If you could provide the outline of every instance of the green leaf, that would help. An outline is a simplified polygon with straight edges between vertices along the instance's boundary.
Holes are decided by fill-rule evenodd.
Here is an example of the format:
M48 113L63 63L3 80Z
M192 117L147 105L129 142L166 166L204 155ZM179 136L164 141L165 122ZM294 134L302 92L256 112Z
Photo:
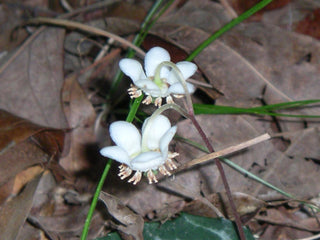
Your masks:
M152 239L162 240L192 239L202 240L203 239L226 240L235 240L239 239L237 233L235 225L229 220L221 218L211 218L192 215L186 213L182 213L178 218L168 221L161 225L161 224L157 222L149 223L145 223L143 235L145 240L154 240ZM103 238L99 238L99 240L118 240L120 239L118 234L113 233ZM244 227L245 234L247 240L254 240L254 238L250 231L247 227Z
M193 104L195 114L255 114L260 115L281 116L287 117L310 118L320 118L320 115L296 115L276 113L272 111L285 109L306 107L306 105L318 103L320 102L320 99L314 100L308 100L288 102L281 103L250 108L243 108L228 106L223 106L208 104Z

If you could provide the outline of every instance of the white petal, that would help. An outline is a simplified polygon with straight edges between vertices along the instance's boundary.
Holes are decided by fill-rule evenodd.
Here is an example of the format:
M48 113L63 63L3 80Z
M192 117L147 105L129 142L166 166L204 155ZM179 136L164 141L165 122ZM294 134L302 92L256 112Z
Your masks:
M139 87L141 89L147 94L152 96L153 97L157 97L161 96L161 91L159 87L152 81L147 79L143 80L140 80L135 83L135 85Z
M121 163L123 163L129 165L130 163L130 158L127 152L120 147L116 146L108 146L110 147L105 147L100 150L100 154L104 156L115 160Z
M185 61L180 62L176 63L176 65L179 69L183 75L185 80L186 79L187 79L191 77L197 70L197 65L191 62Z
M131 123L130 123L123 121L119 121L112 123L110 126L110 135L112 139L116 144L116 145L120 147L127 152L129 156L135 155L139 153L141 150L141 136L137 128Z
M178 67L184 78L186 80L192 76L197 70L197 66L193 63L187 61L184 61L176 63L177 68ZM171 70L168 76L167 82L172 85L173 84L177 82L181 82L178 79L178 77L176 71L172 70Z
M161 139L160 142L160 150L164 159L167 159L168 153L168 147L170 142L174 136L177 130L177 126L174 126L169 129Z
M149 77L154 76L155 72L155 70L160 63L166 61L170 61L170 56L168 52L164 49L160 47L154 47L148 51L145 57L145 67L146 75ZM160 73L161 77L166 76L167 76L168 72L169 71L167 67L164 68L163 67Z
M175 94L185 94L185 92L182 85L180 83L176 83L172 85L171 85L168 90L170 93ZM187 84L188 92L191 94L197 89L194 87L195 86L189 83L185 83Z
M147 78L143 70L142 65L136 60L127 58L125 59L120 60L119 65L120 69L124 72L124 74L130 77L134 83L138 80Z
M144 123L142 127L142 140L143 148L147 147L150 150L155 150L160 148L160 140L166 132L170 129L171 125L171 124L168 118L162 115L157 115L150 123L150 118L147 118Z
M142 153L135 158L131 161L131 167L133 170L144 171L144 172L149 170L152 169L154 170L158 168L159 166L164 164L165 160L162 156L160 152L149 151L151 152L146 152Z

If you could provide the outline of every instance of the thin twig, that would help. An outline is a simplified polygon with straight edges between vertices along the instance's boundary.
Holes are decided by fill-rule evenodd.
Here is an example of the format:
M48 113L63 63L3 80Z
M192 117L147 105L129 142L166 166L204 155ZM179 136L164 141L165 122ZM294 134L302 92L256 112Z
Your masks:
M204 82L201 82L197 80L189 78L189 79L186 80L186 81L198 86L206 87L207 88L211 88L212 90L213 86L212 85Z
M48 18L42 17L37 17L39 18L35 18L28 21L27 24L35 24L37 25L42 24L46 24L65 27L77 29L86 32L97 35L105 36L106 37L111 38L126 46L131 48L134 50L143 57L145 56L145 52L140 48L123 38L119 37L119 36L104 30L91 26L77 22L63 19Z
M233 153L244 149L251 146L267 140L271 138L271 136L267 133L247 141L234 146L229 147L222 150L205 155L201 157L188 162L183 166L183 170L185 168L189 168L195 165L209 161L214 159L217 158L228 155Z

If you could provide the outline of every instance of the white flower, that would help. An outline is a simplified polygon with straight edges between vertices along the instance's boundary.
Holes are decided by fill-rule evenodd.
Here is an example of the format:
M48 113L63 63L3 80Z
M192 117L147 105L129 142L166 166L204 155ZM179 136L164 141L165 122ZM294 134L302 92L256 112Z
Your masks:
M175 164L171 160L179 154L177 153L172 153L168 151L168 146L176 132L177 128L176 126L171 127L169 119L162 115L157 115L151 122L149 117L145 121L142 127L142 137L140 134L138 129L131 123L120 121L115 122L110 125L110 134L113 141L115 142L116 146L110 146L102 148L99 152L104 156L113 159L121 163L119 176L123 179L130 176L133 170L137 172L130 178L128 182L133 182L134 185L141 180L142 172L147 172L147 176L150 184L157 181L157 180L152 170L159 170L164 175L170 175L170 172L166 169L165 164L172 170L176 168Z
M131 98L137 98L144 92L148 97L142 102L149 105L152 101L152 98L156 98L155 105L160 107L162 102L162 98L166 97L167 103L173 103L171 94L176 97L180 97L185 94L183 87L178 78L178 76L175 70L171 69L167 66L162 67L160 73L160 79L156 79L155 76L156 68L163 62L170 61L170 55L166 50L160 47L154 47L147 52L144 62L145 72L144 72L141 64L137 60L129 59L122 59L119 63L120 68L125 74L131 78L134 84L128 91ZM197 66L193 63L185 61L176 63L176 66L181 72L185 80L192 76L197 71ZM195 87L191 83L186 83L189 93L193 93L195 91Z

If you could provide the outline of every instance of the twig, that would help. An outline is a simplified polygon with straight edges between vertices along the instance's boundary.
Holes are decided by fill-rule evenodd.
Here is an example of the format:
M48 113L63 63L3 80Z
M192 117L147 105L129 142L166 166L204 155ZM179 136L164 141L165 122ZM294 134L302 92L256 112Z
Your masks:
M211 88L212 90L213 86L212 85L204 82L201 82L197 80L189 78L189 79L186 80L186 81L198 86L206 87L207 88Z
M213 159L228 155L235 152L239 151L251 146L267 140L271 138L271 136L267 133L247 141L234 146L229 147L222 150L205 155L199 158L193 160L187 163L183 166L183 170L185 168L189 168L192 166L209 161L209 160L213 160Z
M111 38L126 46L131 48L134 50L143 57L145 56L145 52L141 49L125 39L120 37L119 36L114 34L95 27L84 24L78 22L62 19L47 18L43 17L37 17L39 18L35 18L28 21L27 24L36 24L34 25L42 24L46 24L59 26L73 28L86 32Z

